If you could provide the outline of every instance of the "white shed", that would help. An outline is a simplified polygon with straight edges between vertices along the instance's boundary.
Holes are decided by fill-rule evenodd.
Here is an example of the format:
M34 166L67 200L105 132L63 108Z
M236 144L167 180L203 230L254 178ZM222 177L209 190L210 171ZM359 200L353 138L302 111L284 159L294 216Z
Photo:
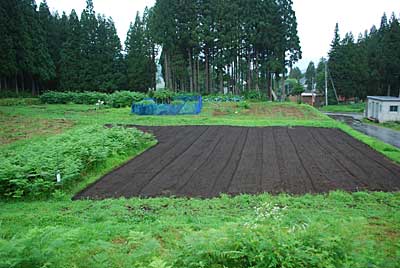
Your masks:
M365 113L366 117L380 122L395 121L400 121L400 97L378 96L367 96L368 101Z

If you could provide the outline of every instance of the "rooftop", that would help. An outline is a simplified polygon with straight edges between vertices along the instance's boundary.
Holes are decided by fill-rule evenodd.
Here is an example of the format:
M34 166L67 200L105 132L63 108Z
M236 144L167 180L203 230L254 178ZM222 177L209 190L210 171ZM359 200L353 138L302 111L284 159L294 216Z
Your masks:
M369 96L366 98L370 99L382 101L389 101L400 102L400 97L383 96Z

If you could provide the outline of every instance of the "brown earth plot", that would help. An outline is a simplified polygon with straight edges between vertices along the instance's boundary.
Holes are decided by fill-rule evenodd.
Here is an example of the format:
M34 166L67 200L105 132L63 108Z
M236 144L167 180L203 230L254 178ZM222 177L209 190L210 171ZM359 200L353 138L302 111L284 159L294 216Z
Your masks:
M121 167L108 174L75 196L74 199L99 199L125 197L181 196L188 197L214 197L224 193L232 195L243 194L271 193L275 194L284 192L293 194L320 193L338 189L349 191L370 190L375 191L400 191L400 167L366 145L337 129L297 127L293 128L283 127L268 127L252 128L221 126L182 126L180 127L137 127L141 130L154 133L160 143Z

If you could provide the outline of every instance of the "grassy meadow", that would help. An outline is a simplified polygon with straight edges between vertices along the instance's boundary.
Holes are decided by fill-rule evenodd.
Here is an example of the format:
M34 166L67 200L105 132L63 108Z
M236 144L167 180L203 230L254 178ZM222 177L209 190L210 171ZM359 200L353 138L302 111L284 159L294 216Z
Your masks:
M338 191L323 195L292 196L284 194L276 196L265 194L254 196L245 195L234 197L225 196L207 200L183 198L125 199L97 201L70 201L73 194L82 189L105 173L155 144L151 139L142 140L138 137L138 147L124 155L112 154L106 160L86 171L73 187L61 188L46 198L10 198L0 201L0 267L228 267L397 267L400 262L400 193L347 193ZM345 125L333 120L311 107L289 103L249 103L245 105L233 103L206 103L203 112L196 116L132 116L129 109L98 108L93 105L60 105L0 106L0 152L18 151L59 137L106 124L163 125L227 125L250 126L307 126L339 128L384 154L390 159L400 163L400 150L357 132Z

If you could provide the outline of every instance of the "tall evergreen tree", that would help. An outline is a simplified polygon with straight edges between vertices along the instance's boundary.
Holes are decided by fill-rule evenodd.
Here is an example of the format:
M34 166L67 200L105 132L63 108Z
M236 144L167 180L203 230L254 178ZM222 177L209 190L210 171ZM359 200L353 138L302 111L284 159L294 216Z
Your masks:
M80 21L81 25L81 41L80 45L81 55L81 90L91 91L96 90L100 85L100 81L98 81L96 61L97 61L99 55L97 52L97 37L98 23L92 0L86 0L86 9L83 10Z
M311 61L308 66L305 75L307 87L307 90L310 91L314 90L316 81L316 71L314 63Z
M67 30L67 37L65 42L62 47L61 53L60 64L60 86L62 90L71 90L71 91L84 89L82 87L82 75L81 75L83 67L81 61L81 52L82 34L81 25L77 13L73 9L69 17Z
M125 46L126 46L126 52L128 85L131 89L139 91L146 92L151 88L153 84L153 80L149 72L149 65L151 62L151 60L146 42L146 38L145 29L142 19L140 15L138 11L134 24L131 23L128 33Z

